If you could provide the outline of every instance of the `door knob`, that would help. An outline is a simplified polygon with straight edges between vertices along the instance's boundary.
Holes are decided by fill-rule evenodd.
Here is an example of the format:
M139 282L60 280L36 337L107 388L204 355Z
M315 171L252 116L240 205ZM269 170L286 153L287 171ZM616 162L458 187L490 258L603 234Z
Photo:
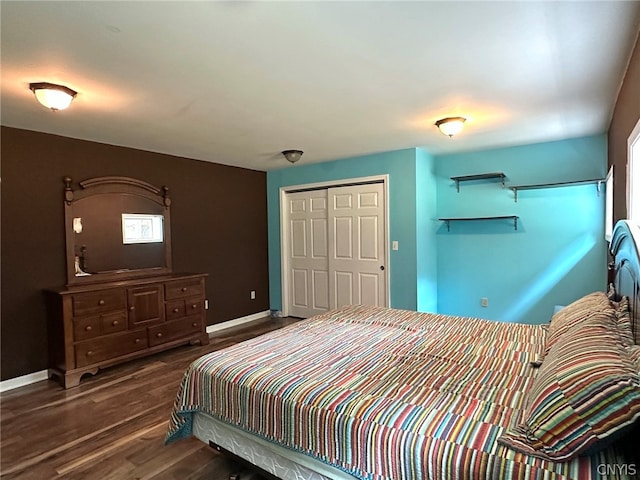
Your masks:
M385 268L382 264L380 267L381 272L382 271L386 270L385 269Z

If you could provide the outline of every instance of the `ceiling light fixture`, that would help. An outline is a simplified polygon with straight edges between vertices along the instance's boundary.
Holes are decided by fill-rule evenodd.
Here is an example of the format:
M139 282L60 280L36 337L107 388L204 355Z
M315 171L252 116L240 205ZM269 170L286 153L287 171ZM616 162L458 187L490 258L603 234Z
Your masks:
M435 124L444 135L451 137L459 133L463 128L466 118L462 117L449 117L436 121Z
M77 92L65 86L44 82L37 83L30 83L29 87L34 93L37 100L44 106L54 111L61 110L68 108Z
M286 151L282 151L283 156L291 163L296 163L301 157L303 153L303 151L299 150L284 150Z

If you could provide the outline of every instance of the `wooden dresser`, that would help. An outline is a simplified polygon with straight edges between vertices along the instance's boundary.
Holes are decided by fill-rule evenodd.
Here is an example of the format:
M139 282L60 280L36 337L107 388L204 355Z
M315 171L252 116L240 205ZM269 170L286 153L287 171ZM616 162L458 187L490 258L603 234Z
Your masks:
M57 377L65 388L77 386L85 373L97 374L98 369L150 354L183 344L194 343L207 344L205 308L205 274L184 274L172 273L167 275L101 283L81 285L46 291L49 325L49 378Z

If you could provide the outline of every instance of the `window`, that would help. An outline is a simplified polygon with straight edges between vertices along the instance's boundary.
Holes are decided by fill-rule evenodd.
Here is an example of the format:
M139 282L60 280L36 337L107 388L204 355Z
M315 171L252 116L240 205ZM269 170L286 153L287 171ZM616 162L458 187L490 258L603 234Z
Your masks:
M607 175L605 182L605 193L606 197L605 202L605 238L608 242L611 240L613 228L613 192L614 188L613 184L614 172L614 168L615 167L611 166Z
M630 136L628 140L628 157L627 180L628 218L637 224L640 224L640 120L639 120Z

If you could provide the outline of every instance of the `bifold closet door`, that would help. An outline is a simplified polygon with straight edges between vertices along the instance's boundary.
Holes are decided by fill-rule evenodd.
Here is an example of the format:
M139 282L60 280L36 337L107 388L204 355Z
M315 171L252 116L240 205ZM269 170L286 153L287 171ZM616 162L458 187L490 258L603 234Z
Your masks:
M289 315L304 318L329 310L328 236L327 197L327 189L292 193L287 194L288 223L289 271L288 285L289 293Z
M328 189L329 249L329 303L332 309L349 304L358 304L380 306L386 306L386 287L385 212L384 187L382 183L337 187Z
M288 262L288 315L305 318L348 304L387 306L386 287L385 203L383 183L368 184L288 193L286 199Z

